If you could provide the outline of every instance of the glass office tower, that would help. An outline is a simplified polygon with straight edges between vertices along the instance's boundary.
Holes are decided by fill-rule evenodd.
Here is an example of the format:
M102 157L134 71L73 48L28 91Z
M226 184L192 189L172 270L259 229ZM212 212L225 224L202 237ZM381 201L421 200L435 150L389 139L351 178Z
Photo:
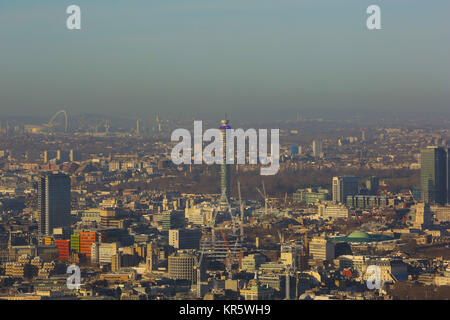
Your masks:
M49 173L41 176L38 185L38 195L39 217L38 227L40 235L49 235L53 234L53 228L66 227L70 226L71 197L70 184L70 178L68 175L60 173Z
M422 201L426 203L443 205L447 203L448 193L448 180L449 180L447 168L448 168L448 150L442 147L431 146L421 150L421 191Z

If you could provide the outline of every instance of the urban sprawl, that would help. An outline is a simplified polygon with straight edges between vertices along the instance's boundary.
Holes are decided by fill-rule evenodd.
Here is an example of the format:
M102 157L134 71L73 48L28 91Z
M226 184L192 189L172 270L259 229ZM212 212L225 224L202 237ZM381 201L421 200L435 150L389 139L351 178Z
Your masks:
M261 164L175 165L170 156L175 142L169 141L172 130L192 123L192 118L185 121L162 119L158 115L150 121L137 120L71 119L63 109L44 124L28 124L16 120L0 121L0 300L60 299L93 300L249 300L286 299L299 300L448 299L450 295L450 156L448 123L441 128L406 122L400 125L378 124L359 124L357 120L347 121L302 118L273 122L272 127L280 128L280 170L275 176L260 176ZM233 122L228 120L210 121L209 126L219 128L224 135ZM372 286L374 274L367 269L377 270L379 286Z

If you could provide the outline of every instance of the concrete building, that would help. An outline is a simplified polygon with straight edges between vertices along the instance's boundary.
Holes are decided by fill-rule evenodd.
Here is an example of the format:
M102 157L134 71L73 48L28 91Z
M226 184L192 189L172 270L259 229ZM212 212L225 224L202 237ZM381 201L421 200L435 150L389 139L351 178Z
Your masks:
M195 229L173 229L169 230L169 245L170 245L177 249L199 249L200 245L200 241L202 236L202 231L199 227Z
M102 266L104 264L108 264L112 263L112 257L117 254L117 252L118 246L116 242L112 243L101 243L99 246L99 262Z
M96 265L100 264L99 263L99 244L95 242L91 244L91 264Z
M253 284L246 287L248 288L243 289L240 291L240 295L246 300L269 300L272 298L274 291L275 290L267 286L262 286L258 284Z
M348 195L354 195L358 193L358 189L359 179L353 176L342 176L338 177L333 177L332 182L332 199L335 204L341 203L345 203Z
M169 210L164 212L163 211L161 223L163 232L164 231L168 231L172 229L184 228L185 224L185 215L184 211Z
M377 207L377 208L381 208L386 207L390 205L390 201L389 197L385 196L369 195L348 195L346 198L346 204L348 207L362 209L371 209ZM394 203L395 205L395 200Z
M260 254L250 254L243 258L241 264L242 262L241 270L251 272L258 270L260 265L266 262L267 259L262 255Z
M81 161L81 153L77 150L71 149L70 151L69 158L70 162L76 162Z
M185 210L185 216L188 222L194 225L202 226L206 223L211 220L218 208L217 206L213 205L209 202L206 201L195 205L191 205L187 204Z
M429 204L425 203L418 203L411 209L415 210L415 216L414 227L421 229L428 227L433 224L433 212L432 212Z
M81 220L84 222L93 222L100 223L101 221L101 213L102 209L92 208L88 209L81 212Z
M329 199L329 191L328 189L316 188L308 188L304 189L299 189L294 193L293 194L293 201L296 202L305 202L305 204L314 204L320 201L320 202L325 201Z
M328 239L324 237L316 237L311 240L311 241L309 245L309 252L313 260L326 261L332 261L334 258L335 252L334 243L333 243Z
M168 257L168 268L169 278L174 279L181 279L188 280L193 282L196 278L196 274L194 266L195 266L195 258L192 252L180 250L176 253Z
M372 265L378 266L380 269L380 276L382 283L392 283L399 280L408 280L407 264L403 263L403 261L394 259L384 258L380 259L371 259L366 261L363 272L363 280L367 281L370 275L366 272L368 267Z
M118 252L112 256L111 259L111 270L112 272L116 272L120 270L122 266L122 258L121 253Z
M149 243L147 244L146 253L146 267L147 271L151 272L158 263L158 249L155 244L151 243Z
M32 265L28 263L13 262L10 262L6 263L5 271L5 275L8 276L22 278L30 278L32 277L34 272L33 271L34 269Z
M450 206L430 206L430 210L433 212L436 219L439 223L444 222L450 222Z
M117 218L118 212L119 210L116 208L106 208L102 210L99 210L100 218L100 227L103 228L117 228L122 229L124 226L123 220Z
M365 256L361 255L342 255L337 258L337 262L340 270L348 269L352 269L356 271L361 278L364 270L365 270L366 258Z
M332 220L340 218L344 219L348 219L350 216L350 211L346 206L342 205L331 205L322 204L318 205L318 214L324 219L328 219Z
M313 157L317 158L321 158L323 157L322 144L322 143L323 142L314 140L312 143L312 145Z

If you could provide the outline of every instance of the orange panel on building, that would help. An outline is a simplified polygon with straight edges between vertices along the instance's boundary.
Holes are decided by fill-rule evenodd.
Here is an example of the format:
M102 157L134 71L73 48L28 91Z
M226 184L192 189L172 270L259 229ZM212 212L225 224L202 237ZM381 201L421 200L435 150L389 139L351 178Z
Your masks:
M69 255L70 241L68 240L55 240L55 245L58 249L59 253L59 260L67 260L69 259Z
M47 237L45 238L44 239L44 245L52 245L52 238Z
M92 243L96 242L96 233L92 232L80 232L80 253L84 254L87 258L91 257L91 249Z

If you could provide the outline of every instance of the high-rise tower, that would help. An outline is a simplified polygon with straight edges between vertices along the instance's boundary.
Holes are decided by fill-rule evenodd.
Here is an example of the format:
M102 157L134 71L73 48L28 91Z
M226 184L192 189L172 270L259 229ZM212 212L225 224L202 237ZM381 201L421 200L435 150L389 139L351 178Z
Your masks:
M313 155L316 158L321 158L323 153L322 150L322 143L323 142L314 140L312 143Z
M136 122L136 136L141 136L141 121L139 118Z
M227 147L226 140L227 130L232 128L229 125L229 121L227 120L225 114L225 119L221 121L220 129L222 136L223 148L223 152L221 168L221 203L229 203L230 197L230 177L229 166L226 162L226 155Z
M425 203L436 204L440 204L442 205L446 203L448 194L447 189L448 188L447 183L448 179L447 170L448 163L447 154L448 152L442 147L431 146L426 148L421 151L421 183L422 199Z
M70 177L65 174L60 173L56 174L45 174L40 177L38 185L38 197L39 215L38 230L41 235L49 235L53 234L53 229L59 227L66 227L70 226L71 193L70 188Z
M358 194L358 190L359 180L357 177L349 176L341 176L339 177L337 176L332 178L332 198L333 202L338 203L345 203L348 195L353 195Z
M154 127L154 131L158 132L162 132L162 128L161 121L159 117L159 115L157 112L155 119L155 124L156 126Z

